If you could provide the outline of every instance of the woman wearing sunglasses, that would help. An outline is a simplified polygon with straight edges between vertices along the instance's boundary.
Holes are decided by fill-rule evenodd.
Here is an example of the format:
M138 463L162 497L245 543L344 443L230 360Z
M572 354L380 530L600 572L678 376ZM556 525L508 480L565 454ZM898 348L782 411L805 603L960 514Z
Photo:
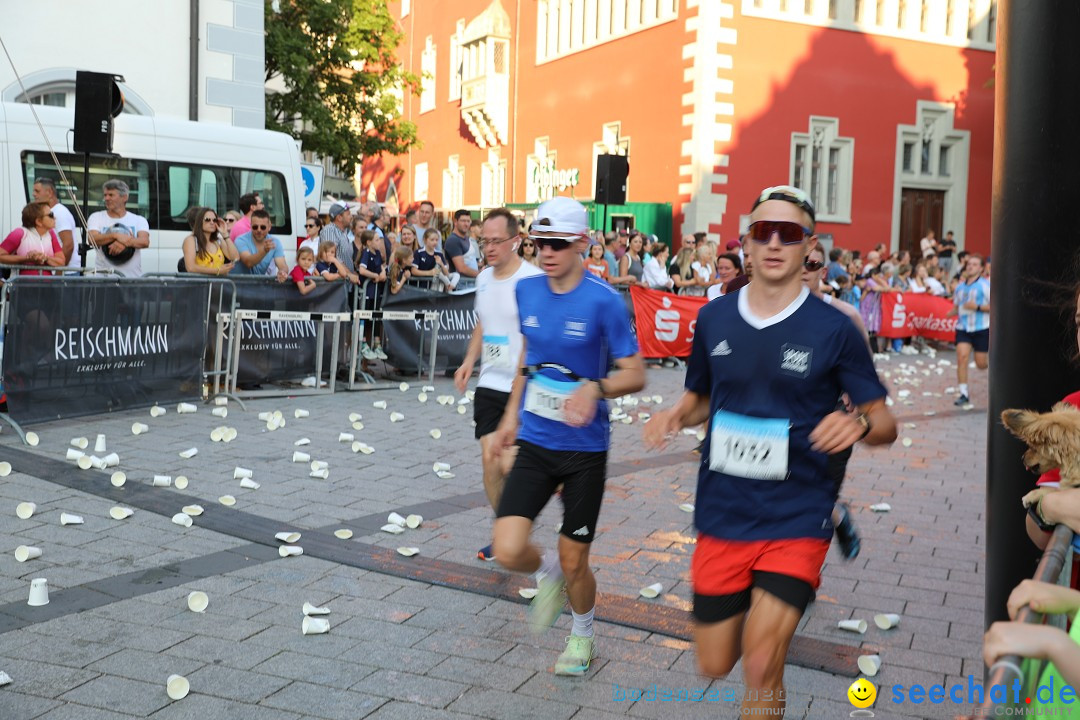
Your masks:
M319 233L321 229L321 225L317 218L313 218L309 215L305 221L305 238L300 244L296 250L307 247L311 249L317 259L319 252L320 240Z
M522 235L518 247L518 254L521 259L539 268L539 262L538 253L535 242L526 235Z
M186 237L182 244L183 257L182 261L183 271L190 273L213 275L217 276L228 275L239 258L239 253L234 243L229 239L225 221L211 208L202 207L197 210L193 221L192 234Z
M5 238L0 248L0 264L10 265L65 266L65 258L59 238L55 230L57 218L47 202L32 202L22 209L22 227L14 230ZM19 273L25 275L34 275L47 274L43 271L28 270Z

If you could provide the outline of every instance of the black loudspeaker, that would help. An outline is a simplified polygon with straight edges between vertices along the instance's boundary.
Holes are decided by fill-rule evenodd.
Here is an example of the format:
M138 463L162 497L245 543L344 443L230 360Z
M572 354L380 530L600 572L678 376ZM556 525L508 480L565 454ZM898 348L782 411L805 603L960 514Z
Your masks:
M626 182L629 172L628 157L621 155L604 154L597 157L596 174L595 203L603 205L623 205L626 201Z
M82 71L77 71L76 80L75 109L75 119L73 143L73 151L80 153L112 154L113 132L113 118L120 114L124 105L124 99L117 82L119 76L111 74Z

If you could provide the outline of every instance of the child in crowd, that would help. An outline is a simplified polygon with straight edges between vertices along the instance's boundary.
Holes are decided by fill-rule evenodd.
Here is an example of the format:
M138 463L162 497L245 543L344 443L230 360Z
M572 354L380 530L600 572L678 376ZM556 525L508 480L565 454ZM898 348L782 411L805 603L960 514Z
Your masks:
M359 283L359 276L354 273L350 273L341 261L337 259L336 254L337 249L335 241L327 240L319 244L315 267L315 272L326 280L331 281L346 279L355 284Z
M389 271L389 286L391 294L397 294L405 285L410 278L414 259L414 254L410 247L404 246L399 246L394 252L391 261Z
M845 274L838 276L836 280L839 286L839 299L850 304L858 310L861 297L861 290L852 280L851 276Z
M440 289L442 285L451 290L455 287L458 277L458 273L449 273L444 255L436 250L437 245L441 238L439 231L435 229L429 229L423 234L424 248L414 254L413 267L411 273L412 277L427 277L432 279L432 289Z
M301 247L297 253L297 265L293 267L290 273L290 277L296 284L297 288L303 296L314 290L316 286L311 271L315 263L315 258L314 254L309 247Z
M380 249L384 243L373 231L365 230L359 233L364 246L357 267L358 273L367 280L365 295L365 309L380 309L387 279ZM381 347L381 321L372 321L372 341L371 346L366 342L362 345L361 353L365 360L388 359Z
M585 260L585 269L594 275L606 281L608 280L609 271L607 263L604 257L604 244L597 243L590 246L589 251L589 255Z

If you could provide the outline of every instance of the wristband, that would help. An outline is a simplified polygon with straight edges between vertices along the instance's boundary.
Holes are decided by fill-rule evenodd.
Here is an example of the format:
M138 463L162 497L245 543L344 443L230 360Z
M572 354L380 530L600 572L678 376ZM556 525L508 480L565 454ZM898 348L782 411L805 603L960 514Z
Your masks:
M1055 525L1046 522L1041 512L1042 497L1037 503L1027 506L1027 512L1039 528L1041 530L1045 532L1053 532Z
M863 428L863 431L858 440L862 440L867 437L871 430L871 426L868 418L865 413L860 413L856 419Z

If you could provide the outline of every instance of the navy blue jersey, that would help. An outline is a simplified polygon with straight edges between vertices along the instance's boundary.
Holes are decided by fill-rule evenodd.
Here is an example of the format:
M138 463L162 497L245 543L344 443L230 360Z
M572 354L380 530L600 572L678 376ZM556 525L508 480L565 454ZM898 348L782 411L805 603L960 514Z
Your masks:
M597 379L605 377L613 361L636 354L639 349L630 329L625 303L612 286L586 272L577 287L565 294L552 292L546 274L520 278L515 289L521 331L526 341L526 364L559 363L582 378ZM610 432L606 401L598 400L596 415L588 427L572 427L561 420L561 405L580 383L554 370L543 369L531 377L523 394L519 438L551 450L604 451L608 449Z
M710 302L699 312L685 383L687 390L709 398L710 415L699 475L695 523L701 532L720 539L749 540L832 537L831 513L835 500L834 487L826 472L826 455L810 449L809 434L825 416L834 411L840 392L847 392L856 405L884 397L888 393L879 380L864 340L848 317L805 291L780 314L763 321L749 313L745 289Z

